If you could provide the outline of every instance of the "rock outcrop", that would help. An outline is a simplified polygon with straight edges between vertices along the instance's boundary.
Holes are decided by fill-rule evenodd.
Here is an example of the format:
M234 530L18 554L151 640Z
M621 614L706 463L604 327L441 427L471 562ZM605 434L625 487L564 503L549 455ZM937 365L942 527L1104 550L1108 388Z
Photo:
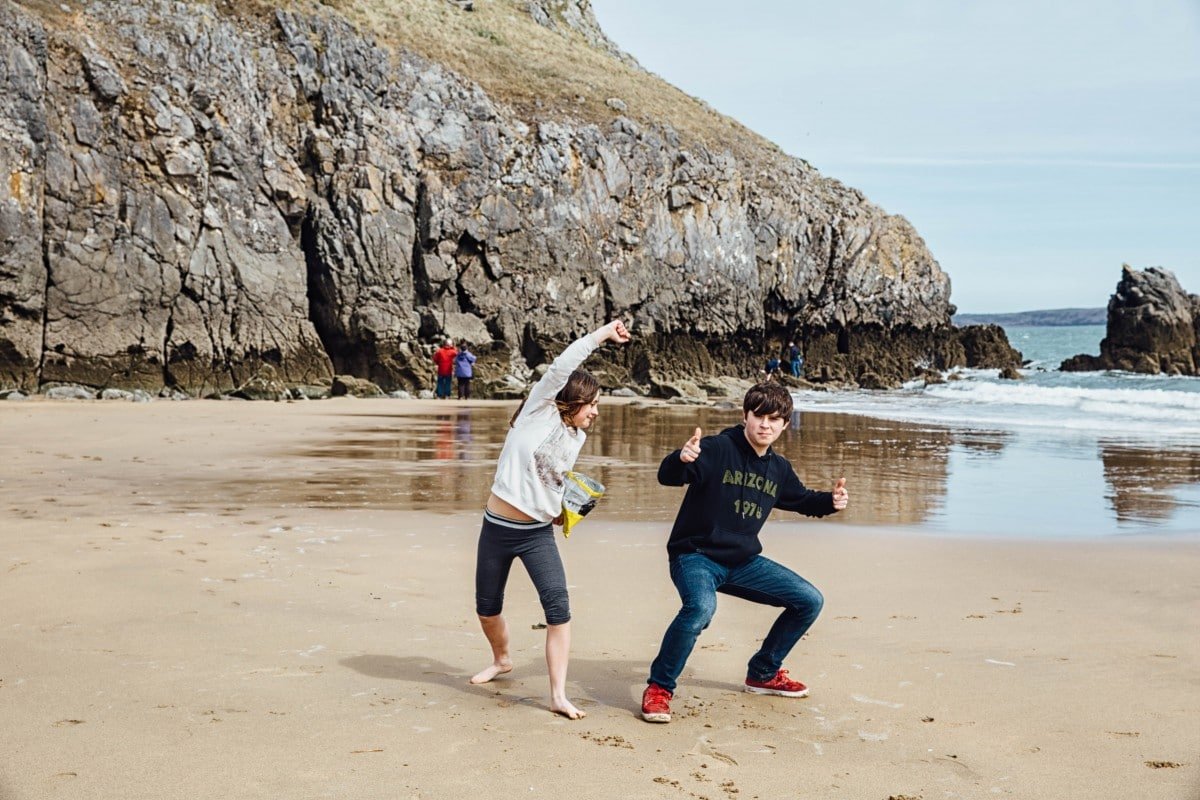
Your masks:
M431 386L430 343L442 333L477 345L479 388L512 386L566 341L618 314L633 320L636 346L607 353L597 368L609 387L632 381L648 389L686 377L754 374L760 352L803 340L811 379L889 386L931 367L1005 365L970 361L976 334L951 328L950 282L909 223L870 204L861 194L770 148L741 159L685 140L670 127L614 114L604 124L530 115L495 101L469 79L405 50L379 46L331 8L159 2L97 2L88 4L0 3L0 308L0 386L29 391L53 382L205 394L330 384L335 375L357 376L388 391ZM542 25L570 24L610 50L584 1L518 3Z
M1121 278L1108 304L1106 337L1100 342L1100 355L1079 354L1063 362L1059 369L1066 371L1121 370L1139 373L1195 376L1200 373L1200 296L1184 291L1173 273L1165 269L1153 267L1140 271L1123 264Z

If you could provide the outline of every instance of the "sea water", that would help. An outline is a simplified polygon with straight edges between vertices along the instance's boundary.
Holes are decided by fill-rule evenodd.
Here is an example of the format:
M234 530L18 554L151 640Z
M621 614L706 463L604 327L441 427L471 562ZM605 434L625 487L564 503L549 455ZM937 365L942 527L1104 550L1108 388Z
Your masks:
M945 494L920 523L933 531L1046 536L1080 536L1122 533L1200 533L1200 378L1139 375L1116 371L1060 372L1060 361L1078 353L1098 354L1105 326L1011 327L1005 331L1027 361L1020 380L1001 380L996 370L954 370L943 384L912 383L895 392L840 391L795 393L800 415L816 412L889 421L939 431L948 438Z
M1106 334L1106 327L1102 325L1085 325L1081 326L1009 326L1004 329L1011 345L1021 352L1029 368L1043 370L1056 370L1063 360L1078 354L1098 355L1100 342Z

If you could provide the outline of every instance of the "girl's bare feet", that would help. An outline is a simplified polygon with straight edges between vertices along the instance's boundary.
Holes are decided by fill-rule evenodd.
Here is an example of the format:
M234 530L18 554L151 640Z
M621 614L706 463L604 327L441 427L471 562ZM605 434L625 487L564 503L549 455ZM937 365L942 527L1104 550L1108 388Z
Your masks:
M512 662L506 659L494 663L472 677L469 682L472 684L483 684L491 681L499 675L511 672L512 668Z
M552 712L559 714L571 720L577 720L585 717L586 713L576 707L564 698L558 700L552 699L550 707Z

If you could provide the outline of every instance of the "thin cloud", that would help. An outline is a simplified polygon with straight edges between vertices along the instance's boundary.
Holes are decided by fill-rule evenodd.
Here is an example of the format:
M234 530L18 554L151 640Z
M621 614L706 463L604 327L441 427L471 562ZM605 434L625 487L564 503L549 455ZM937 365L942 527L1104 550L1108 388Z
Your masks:
M1200 162L1182 161L1144 161L1085 159L1039 158L956 158L934 157L868 157L841 162L847 164L906 167L910 166L931 167L1029 166L1044 167L1078 167L1131 170L1141 169L1152 170L1200 170Z

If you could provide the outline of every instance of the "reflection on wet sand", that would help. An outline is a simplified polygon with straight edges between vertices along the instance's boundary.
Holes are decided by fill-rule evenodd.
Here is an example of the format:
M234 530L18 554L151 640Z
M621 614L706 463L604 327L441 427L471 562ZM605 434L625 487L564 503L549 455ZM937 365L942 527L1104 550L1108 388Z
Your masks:
M830 490L838 477L845 477L852 499L850 507L836 518L849 523L868 524L918 525L925 522L945 501L948 452L953 442L952 434L943 430L932 430L915 425L845 415L805 412L794 414L792 427L780 441L778 448L793 464L802 481L812 489Z
M1200 452L1194 449L1152 450L1113 444L1100 446L1105 486L1088 489L1086 464L1097 456L1077 444L1049 445L1056 459L1046 474L1031 474L1029 444L1014 434L997 431L966 431L850 415L799 411L775 447L792 462L801 480L812 489L829 490L837 477L847 477L851 507L833 520L855 525L909 525L967 533L1013 531L1032 537L1067 530L1080 509L1064 508L1052 493L1045 501L1029 495L1030 482L1077 481L1076 490L1095 498L1094 512L1100 512L1105 487L1114 517L1107 511L1109 533L1132 521L1144 527L1182 526L1178 520L1166 522L1179 505L1195 518L1200 501L1170 489L1200 483ZM221 489L245 500L279 506L449 511L483 508L512 409L508 404L454 408L431 416L407 413L351 415L361 424L292 452L308 461L310 477L301 484L285 480L230 484ZM741 421L740 409L605 404L576 467L607 485L609 491L594 513L604 517L668 522L675 516L682 490L657 484L656 471L663 456L680 446L698 425L707 436ZM1061 464L1081 474L1060 474ZM1102 534L1103 522L1088 529Z
M370 426L356 428L334 439L312 443L297 454L313 461L314 469L302 488L281 484L255 486L259 499L271 500L260 493L274 494L274 502L326 508L366 508L442 510L483 507L496 461L503 443L504 429L510 412L500 408L457 408L453 413L428 416L374 416Z
M1200 483L1200 452L1141 448L1123 444L1101 443L1099 450L1106 483L1110 489L1107 498L1118 520L1123 522L1160 520L1170 518L1179 506L1179 499L1173 490L1185 486L1193 487Z
M263 483L241 487L259 501L331 508L383 508L433 510L482 508L512 410L502 406L458 408L452 413L421 417L398 414L364 417L364 425L334 439L312 443L297 453L312 461L311 477L299 486L291 482ZM813 489L829 490L838 476L846 476L853 495L871 500L855 504L836 519L855 524L921 524L944 501L947 451L955 439L949 432L852 416L798 412L776 448L792 461L802 481ZM602 407L601 416L578 461L577 468L603 482L609 491L596 512L617 519L672 520L682 490L658 485L655 475L662 457L682 444L698 425L707 436L741 421L740 410L686 407L645 407L625 405Z

